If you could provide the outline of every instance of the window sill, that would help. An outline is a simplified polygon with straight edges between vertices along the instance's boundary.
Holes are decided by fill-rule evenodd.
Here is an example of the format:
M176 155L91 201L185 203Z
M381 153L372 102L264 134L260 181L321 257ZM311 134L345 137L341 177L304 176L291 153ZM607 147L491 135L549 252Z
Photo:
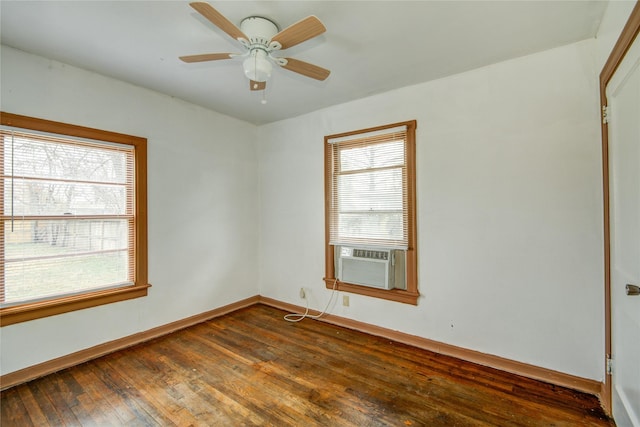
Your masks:
M417 305L419 296L419 292L412 292L400 289L393 289L387 290L352 284L338 281L335 288L336 290L341 291L384 299L397 302L414 305ZM335 278L324 278L327 289L333 289Z
M0 309L0 327L6 326L22 322L92 307L137 298L147 296L150 284L136 285L123 288L104 290L78 295L8 307Z

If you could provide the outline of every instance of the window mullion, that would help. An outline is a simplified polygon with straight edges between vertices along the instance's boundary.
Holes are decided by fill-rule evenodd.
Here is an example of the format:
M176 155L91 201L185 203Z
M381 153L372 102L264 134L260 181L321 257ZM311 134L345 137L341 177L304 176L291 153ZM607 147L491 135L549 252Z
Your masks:
M404 163L399 165L395 165L382 167L377 167L358 169L352 169L354 170L336 172L335 176L344 176L354 174L366 173L383 171L390 170L401 169L405 169Z

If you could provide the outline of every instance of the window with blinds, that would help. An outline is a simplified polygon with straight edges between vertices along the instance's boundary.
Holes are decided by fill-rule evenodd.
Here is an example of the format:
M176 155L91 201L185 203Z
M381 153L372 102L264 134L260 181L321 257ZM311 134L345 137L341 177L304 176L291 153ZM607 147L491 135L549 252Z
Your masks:
M141 274L146 265L138 265L139 251L147 248L138 240L146 238L145 220L141 221L138 202L142 200L137 193L142 189L138 182L136 158L145 155L140 145L74 137L7 127L0 128L0 174L2 181L0 188L0 305L3 317L7 312L63 300L66 305L83 295L102 296L137 286L147 287L146 274Z
M325 137L325 177L327 238L326 277L329 281L335 277L334 258L335 247L345 245L372 248L382 248L405 251L407 258L407 288L401 292L417 297L415 254L415 121L400 123ZM398 290L388 292L402 293Z
M3 304L18 303L105 287L133 284L132 266L134 218L134 198L133 150L131 146L96 144L14 131L1 131L2 145L0 156L3 184L2 225L4 233L4 275L0 279L0 297Z
M330 219L330 245L348 244L401 249L408 248L409 209L407 170L407 126L401 126L375 132L328 139L331 157L329 161L331 178L329 215Z

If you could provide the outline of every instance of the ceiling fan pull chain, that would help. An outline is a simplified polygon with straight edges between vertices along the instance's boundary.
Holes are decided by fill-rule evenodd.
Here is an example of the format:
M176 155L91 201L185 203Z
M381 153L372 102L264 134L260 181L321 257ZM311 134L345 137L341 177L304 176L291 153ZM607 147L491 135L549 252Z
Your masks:
M256 81L258 80L257 75L257 52L253 51L255 52L252 52L254 59L254 70L253 68L254 73L253 80Z

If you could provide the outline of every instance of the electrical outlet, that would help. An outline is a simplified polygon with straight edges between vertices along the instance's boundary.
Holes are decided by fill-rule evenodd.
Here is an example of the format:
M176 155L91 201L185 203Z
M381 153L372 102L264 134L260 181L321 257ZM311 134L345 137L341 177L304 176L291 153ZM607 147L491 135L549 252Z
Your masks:
M300 294L299 292L300 298L305 299L306 297L306 293L304 289L305 288L300 288Z
M349 305L349 296L347 295L343 295L342 300L342 305L346 307L350 306Z

